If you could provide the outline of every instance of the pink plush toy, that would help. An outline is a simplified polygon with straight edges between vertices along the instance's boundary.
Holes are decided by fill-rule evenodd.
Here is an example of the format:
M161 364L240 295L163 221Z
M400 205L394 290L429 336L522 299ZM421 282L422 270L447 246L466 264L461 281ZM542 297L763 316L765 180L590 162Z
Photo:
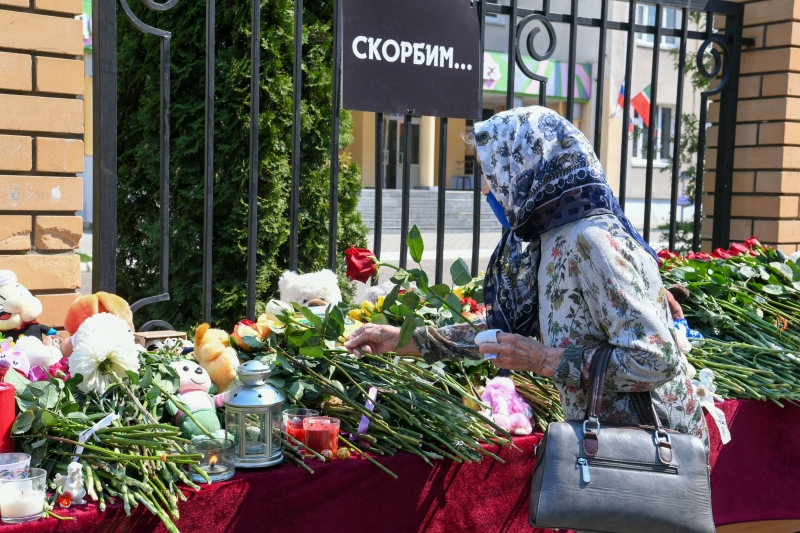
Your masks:
M511 379L503 377L496 377L487 384L481 397L484 403L489 404L492 408L492 420L499 426L514 435L529 435L532 431L532 426L530 422L532 412L530 407L516 391L514 383Z

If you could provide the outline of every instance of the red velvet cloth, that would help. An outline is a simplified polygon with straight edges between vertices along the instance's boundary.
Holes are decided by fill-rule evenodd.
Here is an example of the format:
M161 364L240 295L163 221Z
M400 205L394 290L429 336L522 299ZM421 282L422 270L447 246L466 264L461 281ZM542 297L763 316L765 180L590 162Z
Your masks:
M290 532L297 531L365 533L382 532L426 532L441 533L456 531L507 532L532 532L526 521L534 447L542 435L535 435L514 440L518 449L504 449L499 452L505 465L487 458L480 464L458 465L445 460L430 468L414 455L405 454L379 460L400 476L396 481L361 458L325 464L312 461L313 475L287 464L267 470L239 471L233 479L190 494L190 501L180 504L181 518L177 523L182 532ZM709 424L712 437L712 496L716 524L773 519L800 519L797 496L800 492L800 476L793 475L791 462L800 439L800 408L792 406L781 409L770 403L732 400L721 405L728 418L733 441L722 448L715 425ZM59 532L165 532L159 521L140 506L129 519L119 506L110 507L103 515L92 504L58 512L78 518L74 523L47 519L15 527L20 533Z

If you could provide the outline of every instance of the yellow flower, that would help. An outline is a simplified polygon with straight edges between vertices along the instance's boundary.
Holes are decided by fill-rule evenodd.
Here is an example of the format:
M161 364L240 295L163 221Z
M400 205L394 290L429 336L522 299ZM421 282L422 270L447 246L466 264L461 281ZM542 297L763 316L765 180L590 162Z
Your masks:
M452 290L453 294L455 294L461 301L464 297L464 295L463 288L459 287L457 287Z
M361 306L362 317L363 316L368 318L369 317L375 312L375 308L372 303L368 301L364 301Z
M376 310L378 311L382 311L382 308L385 298L384 296L380 296L377 301Z
M351 319L355 320L360 321L362 317L362 313L361 310L357 309L353 309L349 311L348 315Z

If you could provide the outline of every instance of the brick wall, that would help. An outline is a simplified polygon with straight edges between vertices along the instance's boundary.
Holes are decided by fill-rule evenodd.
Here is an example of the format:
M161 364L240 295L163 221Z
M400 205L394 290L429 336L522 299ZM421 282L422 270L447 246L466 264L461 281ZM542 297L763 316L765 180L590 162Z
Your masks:
M745 2L744 36L755 40L755 46L742 50L737 113L736 148L734 159L732 214L730 233L731 241L741 241L755 234L764 243L772 245L788 253L800 249L800 0L754 0ZM714 193L716 149L710 148L706 159L710 169L705 178L705 192ZM705 219L703 225L703 250L710 249L711 219ZM704 213L713 216L713 196L705 196ZM719 112L719 102L713 102L709 110L711 122L716 122ZM709 147L716 146L716 127L709 129Z
M0 268L14 271L21 282L42 300L45 309L40 322L61 328L66 309L74 299L81 282L79 257L75 252L82 234L82 220L74 214L82 208L82 179L74 174L83 171L84 89L83 45L81 23L73 17L82 13L82 0L0 0Z

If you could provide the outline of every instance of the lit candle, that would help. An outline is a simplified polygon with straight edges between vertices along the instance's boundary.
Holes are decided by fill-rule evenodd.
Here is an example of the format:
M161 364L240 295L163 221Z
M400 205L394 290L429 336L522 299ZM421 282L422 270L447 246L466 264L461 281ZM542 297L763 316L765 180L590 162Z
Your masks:
M209 461L209 465L201 467L209 474L214 474L219 473L225 471L224 467L220 465L217 465L218 459L214 454Z
M10 487L0 493L0 513L3 518L20 518L29 517L42 514L44 509L44 492L39 490L14 490Z

